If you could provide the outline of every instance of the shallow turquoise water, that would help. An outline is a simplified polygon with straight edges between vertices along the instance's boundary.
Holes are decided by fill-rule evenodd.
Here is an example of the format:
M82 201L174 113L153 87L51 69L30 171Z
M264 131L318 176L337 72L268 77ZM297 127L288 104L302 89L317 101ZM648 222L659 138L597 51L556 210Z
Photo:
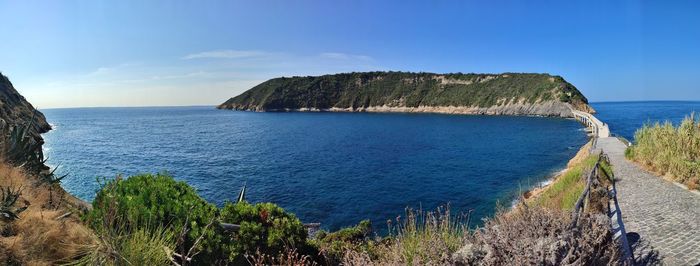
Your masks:
M91 200L98 188L97 177L113 177L119 174L131 175L136 173L166 171L197 188L203 197L218 204L227 199L234 199L243 183L248 183L248 199L254 202L267 201L274 202L295 213L305 222L320 222L325 229L336 229L354 224L369 217L380 230L386 221L403 214L406 207L430 209L449 202L454 213L474 210L473 222L492 214L498 200L508 206L521 188L537 184L553 172L561 169L587 139L580 125L572 120L554 118L417 114L325 113L258 113L216 110L210 107L174 107L169 108L98 108L42 110L55 129L45 135L45 149L52 165L60 164L59 172L70 174L62 184L67 190L84 199Z

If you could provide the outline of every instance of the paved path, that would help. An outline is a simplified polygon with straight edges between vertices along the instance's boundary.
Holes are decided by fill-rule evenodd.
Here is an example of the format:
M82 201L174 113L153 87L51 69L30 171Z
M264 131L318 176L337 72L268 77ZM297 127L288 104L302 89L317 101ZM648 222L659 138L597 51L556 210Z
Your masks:
M592 114L572 109L571 110L574 118L592 129L592 134L599 137L610 137L610 131L608 125L604 123L597 118Z
M666 265L700 265L700 196L663 179L647 172L625 159L624 154L625 146L619 139L612 137L598 139L597 148L602 148L607 153L612 164L615 177L620 181L616 181L617 194L624 224L629 235L636 233L655 250L659 253L662 263ZM635 252L635 258L643 257L638 248Z

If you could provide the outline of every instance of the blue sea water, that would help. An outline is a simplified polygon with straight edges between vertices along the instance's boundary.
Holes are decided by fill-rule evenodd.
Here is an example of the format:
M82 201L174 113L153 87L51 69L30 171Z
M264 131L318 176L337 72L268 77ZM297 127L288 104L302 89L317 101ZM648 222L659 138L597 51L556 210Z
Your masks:
M598 112L594 115L605 123L608 123L611 131L616 134L622 136L631 141L633 140L635 131L646 123L664 122L667 121L677 124L685 117L694 112L700 115L700 102L684 101L646 101L644 102L610 102L592 103L591 105Z
M205 199L218 204L235 197L244 183L248 185L247 200L254 202L273 202L294 213L304 222L320 222L324 228L334 230L370 218L378 229L385 228L385 221L403 214L406 207L431 209L449 202L453 213L466 212L473 208L472 222L493 214L498 200L507 207L518 192L546 179L551 173L563 169L566 163L588 139L577 121L556 118L422 114L334 113L259 113L217 110L211 107L156 107L150 108L94 108L42 110L55 129L45 135L45 149L52 165L60 165L58 172L69 174L62 184L68 191L83 199L91 200L99 188L97 177L112 178L119 174L130 175L139 173L165 171L197 188Z

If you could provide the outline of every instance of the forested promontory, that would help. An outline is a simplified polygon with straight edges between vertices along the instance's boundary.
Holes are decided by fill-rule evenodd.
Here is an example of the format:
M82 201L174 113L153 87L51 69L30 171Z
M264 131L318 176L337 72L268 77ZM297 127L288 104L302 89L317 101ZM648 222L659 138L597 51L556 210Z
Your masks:
M518 73L488 74L471 74L453 73L447 74L396 72L355 72L318 76L294 77L281 77L268 80L221 104L217 108L252 111L335 111L358 112L416 112L499 115L533 115L571 117L571 109L593 112L585 96L572 85L559 76L544 74Z

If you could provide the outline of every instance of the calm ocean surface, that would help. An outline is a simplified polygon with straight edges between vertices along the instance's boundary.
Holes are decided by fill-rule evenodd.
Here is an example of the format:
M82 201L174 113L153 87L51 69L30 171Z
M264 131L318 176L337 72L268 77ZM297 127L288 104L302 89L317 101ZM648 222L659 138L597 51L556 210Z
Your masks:
M324 228L334 230L369 217L378 228L384 228L385 221L403 214L406 207L430 209L449 202L454 213L474 209L473 222L492 214L498 201L508 206L521 187L526 188L544 180L550 174L564 168L566 163L588 139L578 122L568 119L503 116L499 117L422 114L319 113L257 113L216 110L212 107L171 107L165 108L95 108L42 110L55 129L45 135L45 149L52 165L60 165L59 172L69 174L62 185L80 198L91 200L98 188L97 177L113 178L118 174L131 175L139 173L165 171L197 188L201 195L209 201L220 204L227 199L234 199L243 183L248 183L248 200L254 202L269 201L297 214L303 222L320 222ZM615 106L604 104L597 106L602 114L614 112Z
M635 131L646 123L663 122L668 120L675 124L679 123L682 119L693 112L697 113L696 117L700 116L700 102L659 101L653 101L651 102L617 102L595 103L591 104L593 108L597 111L596 117L609 125L611 132L622 136L631 141L633 140Z

